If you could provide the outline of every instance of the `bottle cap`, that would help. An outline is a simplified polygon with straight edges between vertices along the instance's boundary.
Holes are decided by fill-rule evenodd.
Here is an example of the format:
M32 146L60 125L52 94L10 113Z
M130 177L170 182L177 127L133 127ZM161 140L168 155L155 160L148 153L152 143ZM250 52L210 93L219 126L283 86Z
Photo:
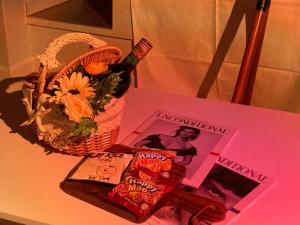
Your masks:
M144 58L148 52L152 49L152 45L149 41L144 38L142 38L135 46L133 52L134 55L140 60Z

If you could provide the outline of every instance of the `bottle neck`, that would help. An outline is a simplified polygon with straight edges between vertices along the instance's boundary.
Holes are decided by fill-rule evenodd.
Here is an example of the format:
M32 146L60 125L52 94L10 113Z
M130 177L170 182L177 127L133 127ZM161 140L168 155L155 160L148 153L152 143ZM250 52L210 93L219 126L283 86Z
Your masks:
M139 62L141 60L145 57L150 50L151 50L152 46L150 42L143 38L134 46L134 48L133 50L121 63L124 67L128 74L129 73L132 71Z
M139 62L140 60L132 51L127 57L122 60L121 64L123 64L126 68L127 72L131 72Z

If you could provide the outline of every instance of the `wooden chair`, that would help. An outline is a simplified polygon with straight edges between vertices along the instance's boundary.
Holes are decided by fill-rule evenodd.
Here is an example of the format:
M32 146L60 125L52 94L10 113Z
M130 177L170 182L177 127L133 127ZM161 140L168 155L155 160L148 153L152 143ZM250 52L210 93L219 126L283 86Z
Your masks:
M269 8L272 0L258 0L257 4L255 18L251 30L249 39L247 43L242 62L238 77L233 95L231 102L241 104L249 105L251 101L252 94L255 81L256 74L260 56L262 46L264 37L265 29L267 23Z

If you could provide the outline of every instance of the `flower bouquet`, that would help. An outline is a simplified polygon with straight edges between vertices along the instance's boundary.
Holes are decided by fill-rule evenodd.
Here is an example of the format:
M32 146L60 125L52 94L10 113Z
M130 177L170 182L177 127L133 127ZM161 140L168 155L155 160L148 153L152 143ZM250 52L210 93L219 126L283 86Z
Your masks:
M118 135L120 122L124 104L123 98L113 98L114 90L118 85L121 80L118 73L110 73L108 66L113 63L117 62L121 57L121 51L115 47L109 46L103 41L85 33L69 33L58 38L51 42L43 54L37 57L41 63L38 76L31 76L24 82L23 89L24 98L23 99L29 119L22 124L25 125L34 124L39 140L43 140L56 149L65 153L75 155L95 155L115 143ZM59 63L55 58L58 51L65 45L76 42L85 42L92 46L90 50L70 62L57 72L47 72L58 67Z

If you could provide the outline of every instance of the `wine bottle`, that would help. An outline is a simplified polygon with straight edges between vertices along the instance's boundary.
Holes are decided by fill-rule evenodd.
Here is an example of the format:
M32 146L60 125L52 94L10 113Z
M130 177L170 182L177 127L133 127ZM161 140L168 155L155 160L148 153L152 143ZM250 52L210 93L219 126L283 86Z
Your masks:
M121 80L118 85L114 90L113 96L117 98L119 98L123 96L129 88L131 83L131 73L136 66L147 54L152 48L152 46L150 42L143 38L134 46L134 47L132 52L128 54L128 56L124 58L121 62L117 64L112 64L108 66L109 70L111 70L111 73L120 73L119 77L120 76Z

